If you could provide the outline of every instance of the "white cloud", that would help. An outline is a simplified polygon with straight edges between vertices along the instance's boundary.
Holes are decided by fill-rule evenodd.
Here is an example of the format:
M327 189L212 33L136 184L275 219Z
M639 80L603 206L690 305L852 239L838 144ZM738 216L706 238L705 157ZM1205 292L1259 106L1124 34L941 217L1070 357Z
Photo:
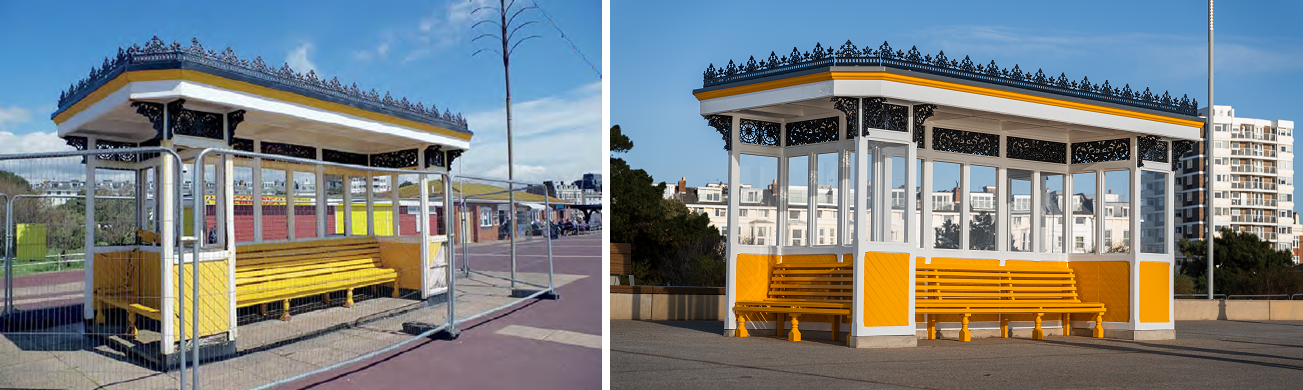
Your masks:
M32 119L31 111L18 107L14 106L12 107L0 107L0 130L7 129L15 125L27 122Z
M313 47L313 43L304 43L290 51L287 55L286 62L292 68L296 71L305 74L310 71L320 73L316 66L309 58L309 52Z
M600 83L590 83L558 95L513 104L513 138L515 174L518 180L540 182L546 180L578 180L583 173L600 172L605 160L601 150L601 100L602 92ZM467 119L475 134L471 148L458 162L465 174L507 178L507 150L505 128L505 108L499 108L468 114Z
M0 170L9 171L19 175L33 183L49 180L57 180L80 179L84 178L84 171L80 157L62 157L37 159L0 161ZM0 131L0 154L15 154L74 150L53 131L48 132L34 131L22 134Z
M404 62L418 59L430 54L437 50L455 45L471 32L471 27L478 21L491 16L493 12L486 10L475 12L478 8L497 5L489 0L461 0L451 2L445 7L419 20L415 34L416 42L413 49L404 56Z
M382 59L387 57L393 44L394 40L393 34L388 34L379 44L372 48L362 50L355 52L355 56L358 60L367 61Z

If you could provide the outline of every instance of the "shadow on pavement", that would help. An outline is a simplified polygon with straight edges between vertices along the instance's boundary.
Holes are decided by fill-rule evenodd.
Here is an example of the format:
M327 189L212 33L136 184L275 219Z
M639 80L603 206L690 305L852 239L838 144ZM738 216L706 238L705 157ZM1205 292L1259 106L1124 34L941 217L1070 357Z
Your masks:
M1081 343L1046 339L1040 341L1050 344L1082 348L1120 352L1140 353L1209 360L1246 364L1303 371L1303 366L1263 362L1223 357L1199 355L1192 353L1169 352L1138 348L1115 344L1109 345ZM1232 355L1258 357L1276 359L1299 360L1303 359L1253 353L1228 351L1212 349L1179 346L1149 343L1127 342L1143 346L1192 352L1213 353Z

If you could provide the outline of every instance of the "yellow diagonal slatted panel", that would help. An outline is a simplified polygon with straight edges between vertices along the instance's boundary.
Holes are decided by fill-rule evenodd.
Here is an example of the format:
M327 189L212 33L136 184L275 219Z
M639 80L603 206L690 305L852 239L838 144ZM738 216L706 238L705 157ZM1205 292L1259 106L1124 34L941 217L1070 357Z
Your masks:
M912 282L909 278L909 253L890 253L866 252L864 260L864 327L891 326L909 326L909 295Z
M1081 302L1102 302L1108 310L1104 315L1104 320L1108 322L1129 322L1130 308L1130 275L1129 262L1100 262L1076 261L1069 263L1069 267L1074 271ZM1084 317L1073 317L1084 320Z

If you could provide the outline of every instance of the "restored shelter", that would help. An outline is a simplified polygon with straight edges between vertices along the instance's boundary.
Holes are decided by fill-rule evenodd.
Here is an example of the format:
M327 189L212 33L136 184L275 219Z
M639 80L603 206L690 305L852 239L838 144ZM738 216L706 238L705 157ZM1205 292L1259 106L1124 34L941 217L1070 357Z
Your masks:
M206 49L195 39L188 47L154 38L144 45L124 48L62 94L52 118L60 136L77 149L105 151L84 160L86 182L94 183L97 170L127 171L136 174L136 235L134 244L105 246L96 239L97 229L86 229L84 319L102 334L113 334L104 327L126 326L132 338L142 326L157 334L151 339L138 339L140 352L162 362L173 362L181 339L199 338L211 355L234 352L238 336L237 309L252 307L264 314L270 309L289 321L291 300L310 297L351 307L355 288L382 292L374 295L422 299L446 293L448 262L440 248L448 244L442 222L428 216L444 212L430 204L429 183L444 177L454 160L469 147L472 133L462 115L318 76L268 64L261 58L240 58L229 48L220 52ZM113 153L113 149L159 146L176 152L187 169L184 182L178 182L178 163L170 155ZM419 185L410 200L401 200L397 184L407 180ZM95 196L86 196L86 226L96 226ZM189 187L196 164L204 168L195 193L178 191L178 186ZM412 204L413 218L397 218L392 206ZM197 302L200 310L199 335L192 334L190 318ZM190 280L195 268L200 275L200 297L192 297ZM195 212L204 218L205 232L193 232ZM212 149L204 161L195 161L201 152ZM193 245L201 247L196 261Z
M1173 164L1199 140L1204 123L1190 98L1080 80L988 64L893 49L888 45L859 48L848 41L839 48L817 46L812 50L706 69L702 88L694 90L703 118L722 135L729 165L727 188L722 189L728 220L726 335L743 337L762 329L797 340L810 331L860 347L914 347L918 338L1029 337L1064 334L1133 339L1174 339L1171 284L1173 267Z

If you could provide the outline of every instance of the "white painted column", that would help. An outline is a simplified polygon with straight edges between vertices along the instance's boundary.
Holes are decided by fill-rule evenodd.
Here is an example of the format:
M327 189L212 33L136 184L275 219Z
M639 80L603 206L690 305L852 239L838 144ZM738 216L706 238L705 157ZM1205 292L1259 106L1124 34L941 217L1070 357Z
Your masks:
M970 225L972 222L969 214L971 207L969 186L971 178L970 173L971 164L965 163L961 165L961 175L960 188L957 189L959 200L961 204L960 211L960 216L961 221L960 226L960 250L968 251L970 247Z
M399 236L401 233L400 229L401 213L402 209L400 204L399 187L399 174L390 174L391 213L391 222L392 236Z
M429 222L429 176L421 173L418 178L419 194L417 220L416 224L420 239L419 246L421 270L421 299L429 298L431 291L428 285L431 275L430 253L431 249L430 241L431 237ZM422 167L422 171L429 168L425 166L425 147L418 147L418 167Z
M344 190L343 197L343 204L336 209L336 213L343 212L343 230L345 236L353 236L353 220L352 216L353 208L353 203L351 184L354 177L345 173L342 177Z
M218 173L221 188L218 202L220 231L225 232L223 239L224 247L228 252L227 286L228 290L228 341L234 341L237 336L237 323L236 306L237 302L235 273L236 265L235 225L234 200L234 156L223 154L221 158L222 163Z
M1011 226L1010 211L1010 207L1006 205L1011 200L1009 196L1004 196L1005 193L1012 193L1012 186L1008 179L1007 167L997 167L997 171L996 190L993 196L994 200L993 205L996 209L996 224L997 228L995 240L997 244L996 250L1002 252L1007 252L1009 249L1010 239L1009 234Z
M1106 249L1103 246L1103 240L1105 228L1104 207L1105 203L1106 187L1105 177L1106 171L1101 170L1096 172L1096 185L1094 207L1093 211L1095 221L1094 230L1095 236L1092 242L1095 249L1094 254L1104 254ZM1132 274L1133 276L1137 275L1137 272L1133 269ZM1132 268L1139 267L1135 264L1132 264ZM1134 166L1134 160L1131 165ZM1135 293L1132 297L1135 298Z
M870 222L864 216L869 204L867 200L867 185L869 165L867 155L867 140L859 135L859 129L856 129L855 145L855 177L853 182L855 210L857 214L854 221L856 226L854 234L853 251L854 262L853 269L853 295L852 320L850 326L850 337L868 336L868 328L864 326L865 274L864 270L866 245L869 239L868 228ZM859 111L861 114L859 123L863 123L863 108L862 104Z
M262 165L262 158L256 156L253 160L252 169L253 191L251 201L253 208L253 226L254 236L253 241L260 244L263 240L263 203L262 199L263 188ZM261 141L254 140L255 145L254 150L260 150Z
M916 147L907 144L906 173L906 186L903 195L903 199L906 204L904 218L905 242L909 244L913 247L917 247L920 239L920 230L921 218L916 221L915 216L917 212L918 202L915 201L914 192L918 188L917 157L918 155ZM915 264L911 258L910 264ZM910 122L912 127L912 119Z
M725 232L727 253L726 260L726 298L725 331L730 334L737 329L737 316L732 311L737 299L737 284L736 275L739 238L740 234L738 213L741 195L739 191L740 185L740 155L738 151L739 139L739 128L740 118L736 115L732 115L729 145L732 146L728 154L728 172L727 221Z
M284 171L286 177L285 184L286 217L287 239L293 241L296 237L295 226L296 228L295 215L295 187L297 183L294 177L294 172L291 168Z
M376 236L375 221L374 194L374 175L372 171L367 171L365 178L365 193L366 213L367 217L366 222L366 227L367 235L372 236Z
M1031 219L1030 238L1032 241L1031 249L1033 253L1041 253L1045 251L1045 240L1043 239L1044 229L1042 226L1043 217L1042 204L1042 197L1045 192L1039 170L1032 170L1032 182L1030 188L1031 197L1030 202L1031 212L1028 214Z
M920 249L929 249L933 247L935 243L935 232L932 226L933 213L932 194L934 190L932 177L933 169L933 162L930 160L924 160L922 166L923 173L922 194L922 216L920 221L921 241Z
M175 258L179 256L177 235L183 232L177 230L178 216L182 200L175 195L179 184L176 177L180 168L170 155L164 154L160 156L160 166L157 184L159 190L157 218L160 222L161 250L160 261L162 265L160 292L162 292L161 306L160 310L162 318L160 326L161 339L166 341L161 343L163 354L175 353L176 345L170 341L175 339L173 322L176 317L175 307L176 297L174 268L176 263ZM162 141L164 147L172 148L171 141Z
M810 175L811 172L817 172L818 167L817 154L812 153L807 156L807 169L804 175L806 179L807 189L807 209L806 224L804 230L803 240L804 246L809 247L814 245L814 234L817 229L817 216L819 212L818 201L818 179L817 175Z
M327 237L327 231L326 210L328 206L326 199L326 190L327 184L325 180L324 166L320 165L316 165L315 170L316 207L315 208L317 237L322 238ZM319 161L323 160L322 152L322 148L316 148L316 159Z
M83 312L85 320L93 320L95 316L94 269L96 265L95 250L95 242L96 223L95 208L96 202L95 195L96 179L95 170L98 163L98 155L85 155L85 204L84 212L85 216L84 235L84 301ZM92 137L87 137L87 150L95 150L97 139Z

